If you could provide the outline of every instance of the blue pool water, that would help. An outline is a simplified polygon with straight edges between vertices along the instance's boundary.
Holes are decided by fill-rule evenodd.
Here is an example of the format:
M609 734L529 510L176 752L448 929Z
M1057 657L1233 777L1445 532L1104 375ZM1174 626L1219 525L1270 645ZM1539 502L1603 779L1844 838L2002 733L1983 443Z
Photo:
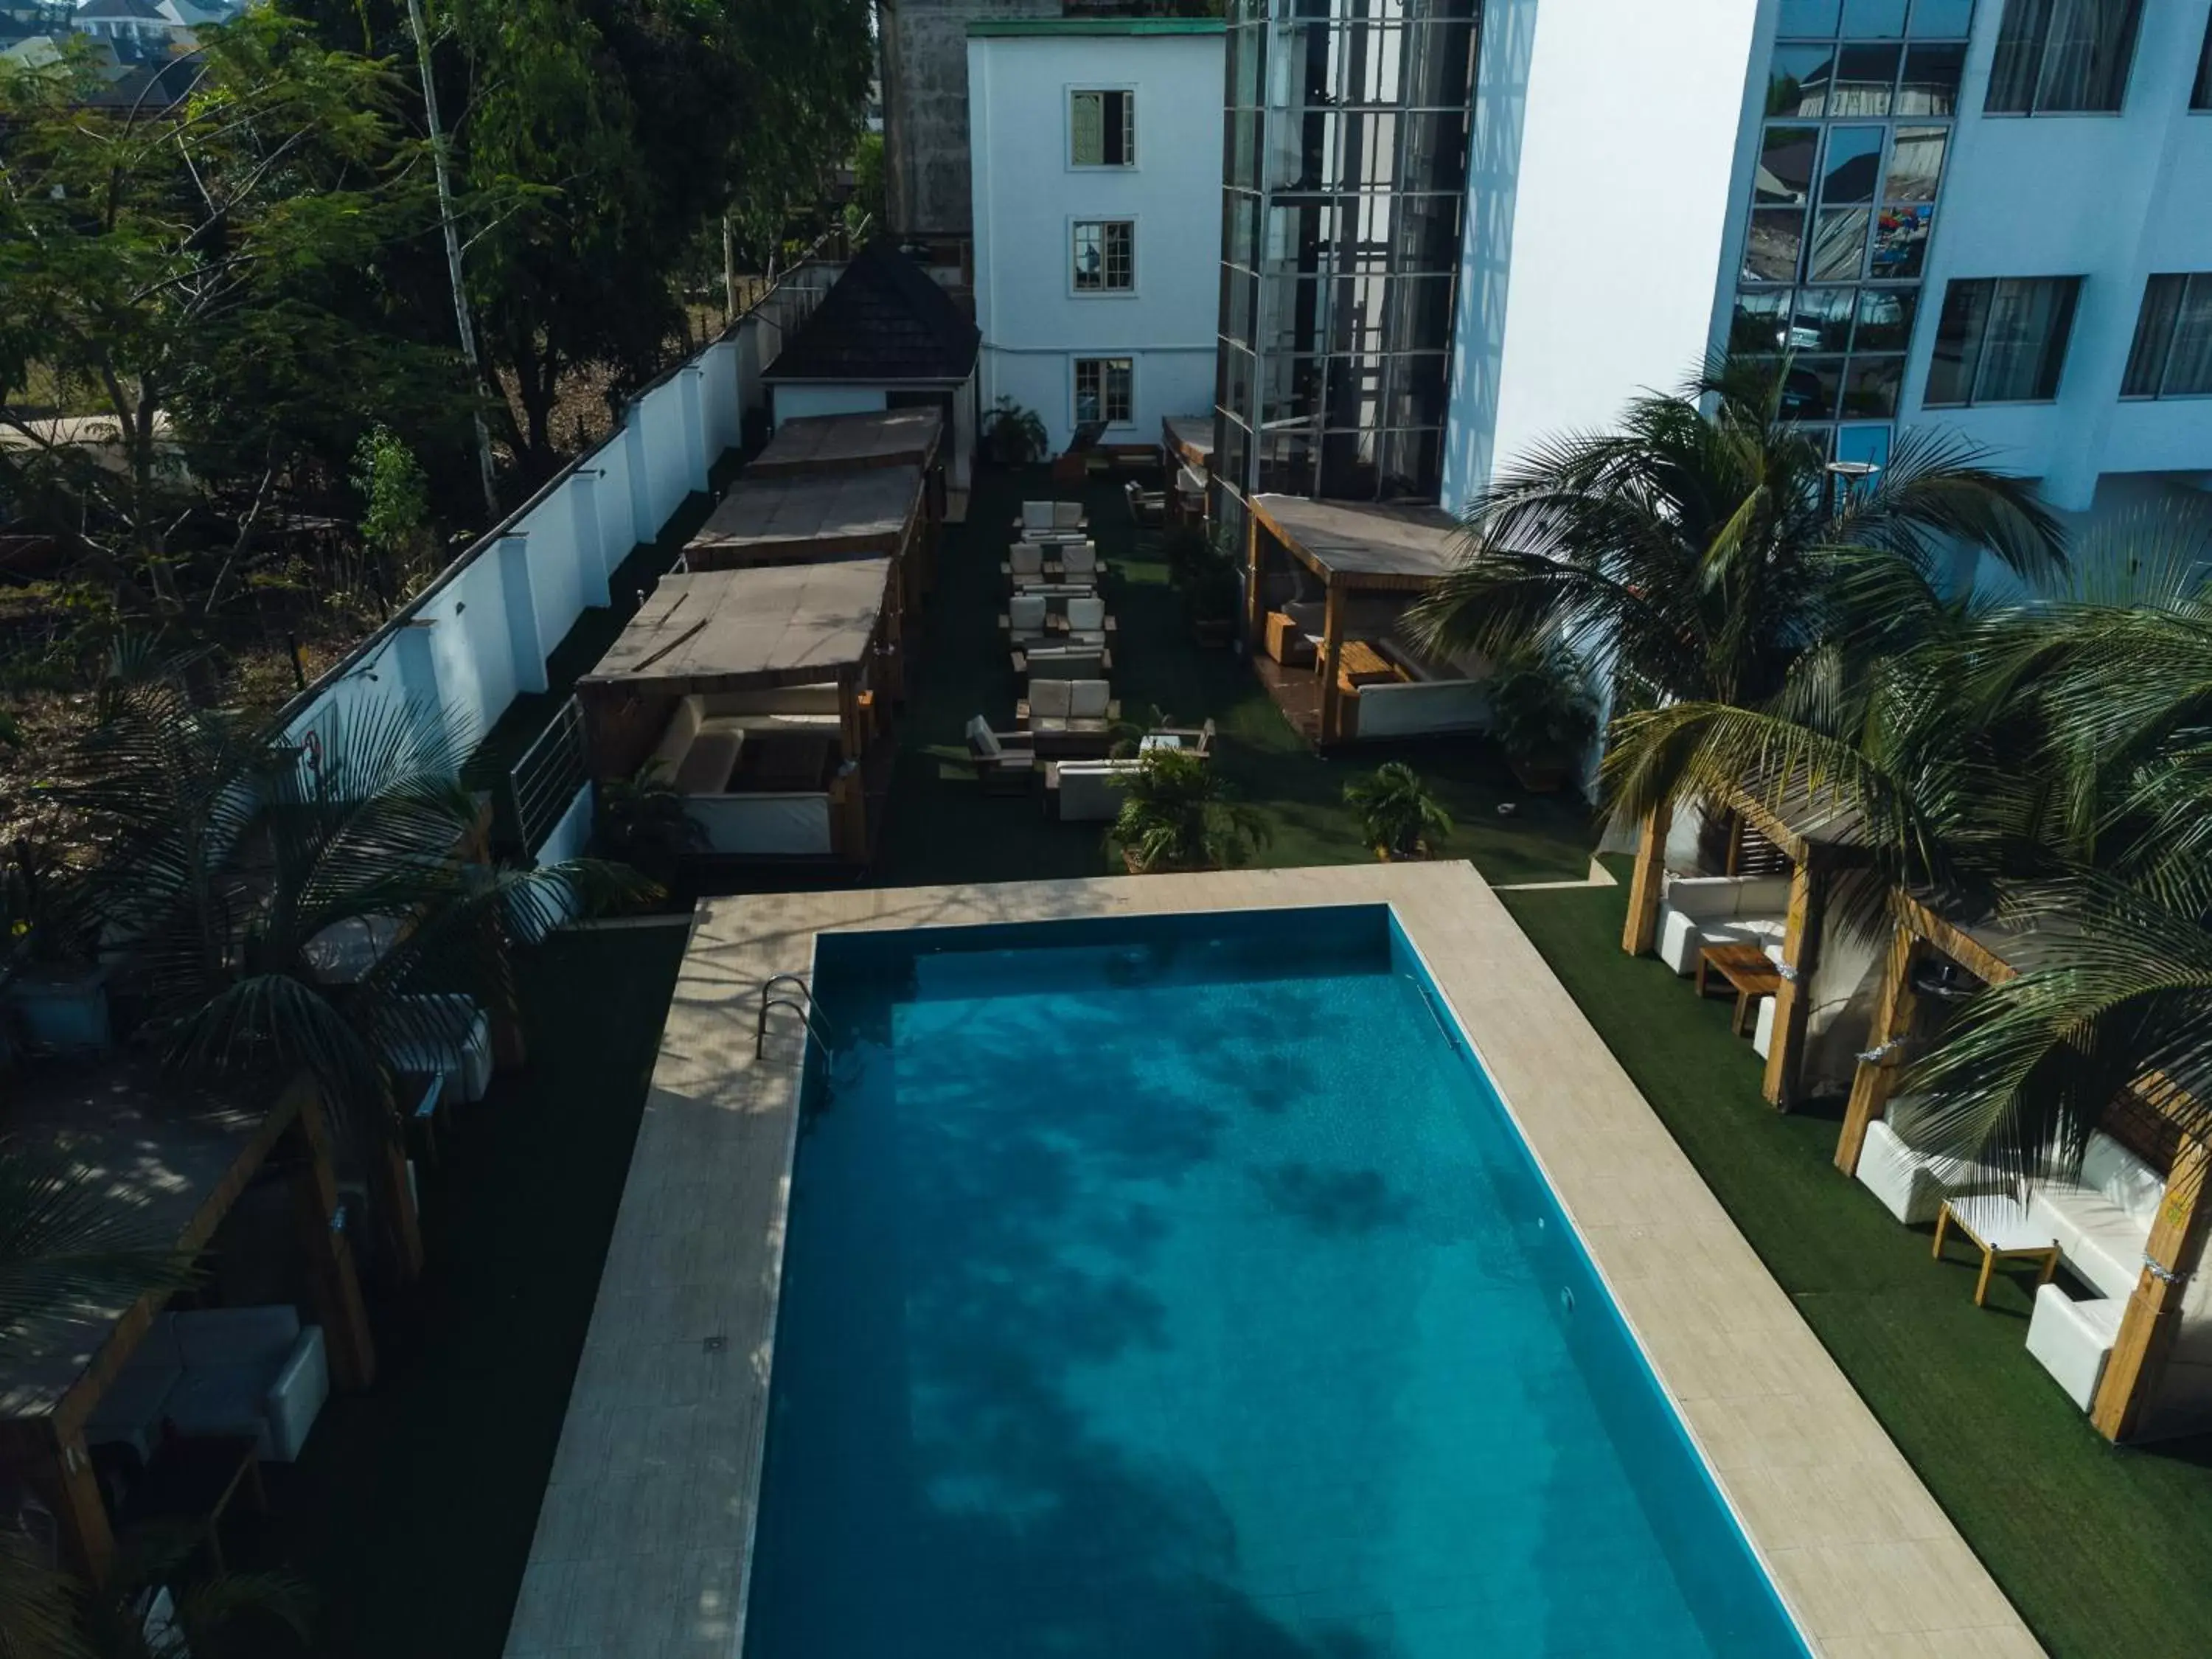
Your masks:
M1491 1090L1383 908L824 937L815 982L838 1053L810 1068L796 1169L745 1650L750 1659L1510 1659L1533 1655L1803 1659L1805 1651Z

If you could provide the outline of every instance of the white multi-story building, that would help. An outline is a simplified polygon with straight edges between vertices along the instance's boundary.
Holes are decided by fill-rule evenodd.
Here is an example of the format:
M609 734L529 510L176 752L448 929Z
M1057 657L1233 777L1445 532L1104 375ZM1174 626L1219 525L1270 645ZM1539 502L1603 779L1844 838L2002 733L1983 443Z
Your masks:
M1104 420L1106 443L1156 441L1163 416L1205 410L1213 403L1220 240L1223 33L1218 20L1101 17L976 22L969 27L968 97L973 188L974 283L981 343L981 398L987 410L1002 397L1039 414L1054 450L1085 421Z
M1673 388L1715 347L1792 351L1791 413L1831 428L1838 459L1883 461L1900 428L1953 431L2039 484L2054 508L2101 517L2129 503L2212 484L2212 0L1681 0L1665 5L1492 0L1485 7L1474 95L1466 235L1455 300L1449 420L1439 494L1461 505L1501 465L1550 434L1604 428L1640 388Z

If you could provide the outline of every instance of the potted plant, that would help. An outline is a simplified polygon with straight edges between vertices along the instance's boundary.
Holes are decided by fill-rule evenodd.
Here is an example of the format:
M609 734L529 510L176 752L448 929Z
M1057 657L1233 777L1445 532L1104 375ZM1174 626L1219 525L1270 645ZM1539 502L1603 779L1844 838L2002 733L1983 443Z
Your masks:
M1556 641L1500 659L1487 684L1492 732L1522 786L1534 793L1553 793L1562 787L1597 734L1597 708L1586 671L1571 649Z
M1117 845L1130 873L1234 867L1247 861L1255 849L1267 843L1271 835L1265 819L1254 808L1230 799L1228 787L1206 757L1181 749L1155 749L1143 753L1135 769L1115 780L1125 799L1108 835L1109 844Z
M1433 842L1440 842L1451 831L1451 819L1418 774L1405 763L1394 762L1382 764L1371 777L1346 783L1344 800L1358 813L1364 840L1383 861L1407 860L1427 857Z
M1199 643L1206 647L1222 647L1233 641L1241 595L1237 565L1221 538L1200 532L1194 539L1170 552L1171 564L1179 555L1184 562L1179 575Z
M983 421L982 441L997 463L1006 467L1020 467L1042 459L1048 451L1048 435L1039 415L1016 404L1010 397L1001 397L998 399Z
M33 1051L67 1053L98 1052L109 1045L111 1032L106 969L92 958L89 934L80 908L72 902L76 877L56 848L44 841L19 836L0 857L0 999L26 1047Z
M708 846L706 829L686 813L683 795L676 789L661 762L648 761L632 780L608 780L598 785L594 848L596 855L630 866L665 889L673 887L682 858Z

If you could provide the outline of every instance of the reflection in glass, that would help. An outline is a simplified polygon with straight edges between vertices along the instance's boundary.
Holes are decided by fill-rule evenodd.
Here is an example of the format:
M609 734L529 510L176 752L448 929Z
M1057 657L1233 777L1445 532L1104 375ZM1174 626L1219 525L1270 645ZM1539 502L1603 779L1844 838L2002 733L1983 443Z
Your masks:
M1906 280L1921 276L1932 219L1933 206L1924 204L1897 204L1884 207L1880 216L1872 257L1872 274L1878 279Z
M1754 205L1802 204L1808 200L1820 131L1816 126L1767 126L1763 134L1759 170L1754 183Z
M1798 421L1833 419L1839 397L1844 362L1840 356L1797 356L1791 361L1783 389L1782 412L1786 418Z
M1895 108L1901 116L1954 115L1966 51L1964 44L1911 46L1905 51L1902 79Z
M1814 118L1825 113L1834 72L1834 52L1826 46L1784 46L1775 48L1770 70L1767 113L1771 117Z
M1838 0L1780 0L1778 33L1782 38L1832 36L1835 35L1839 8Z
M1803 239L1805 213L1801 208L1753 210L1743 262L1744 275L1752 280L1780 283L1795 281Z
M1839 117L1880 117L1890 113L1892 88L1897 78L1900 48L1886 46L1847 46L1838 53L1836 94L1827 112Z
M1908 33L1915 36L1938 39L1963 39L1969 34L1974 0L1914 0Z
M1853 290L1847 289L1805 289L1798 291L1788 339L1789 349L1799 352L1844 352L1850 348L1852 324L1856 308Z
M1840 126L1829 128L1822 173L1821 202L1823 206L1870 203L1877 199L1884 130L1876 126Z
M1894 38L1905 33L1906 0L1844 0L1841 33L1847 37L1867 38Z
M1948 129L1942 127L1899 127L1895 132L1886 194L1893 201L1932 203L1936 199L1947 148Z
M1729 348L1731 352L1771 352L1786 348L1787 318L1790 296L1788 289L1739 291L1735 298L1730 328Z
M1843 389L1842 412L1846 418L1887 418L1894 415L1902 380L1904 360L1902 356L1853 356Z
M1904 351L1909 347L1912 322L1917 306L1917 290L1908 289L1869 289L1859 290L1856 344L1860 350Z
M1870 213L1864 208L1822 210L1818 216L1807 269L1808 278L1814 281L1849 281L1859 278L1864 259Z

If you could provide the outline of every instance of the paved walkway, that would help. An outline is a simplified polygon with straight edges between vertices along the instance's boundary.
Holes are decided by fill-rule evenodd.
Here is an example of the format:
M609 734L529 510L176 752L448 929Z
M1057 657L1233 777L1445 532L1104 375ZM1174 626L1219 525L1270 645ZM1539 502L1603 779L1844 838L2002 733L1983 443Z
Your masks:
M704 903L681 975L507 1648L508 1659L711 1655L737 1659L760 1464L801 1048L797 1018L778 1013L764 1060L753 1059L755 1007L767 975L809 969L816 933L1157 912L1390 902L1487 1066L1820 1659L2033 1659L2041 1650L1515 923L1468 865L1434 863L759 896Z

